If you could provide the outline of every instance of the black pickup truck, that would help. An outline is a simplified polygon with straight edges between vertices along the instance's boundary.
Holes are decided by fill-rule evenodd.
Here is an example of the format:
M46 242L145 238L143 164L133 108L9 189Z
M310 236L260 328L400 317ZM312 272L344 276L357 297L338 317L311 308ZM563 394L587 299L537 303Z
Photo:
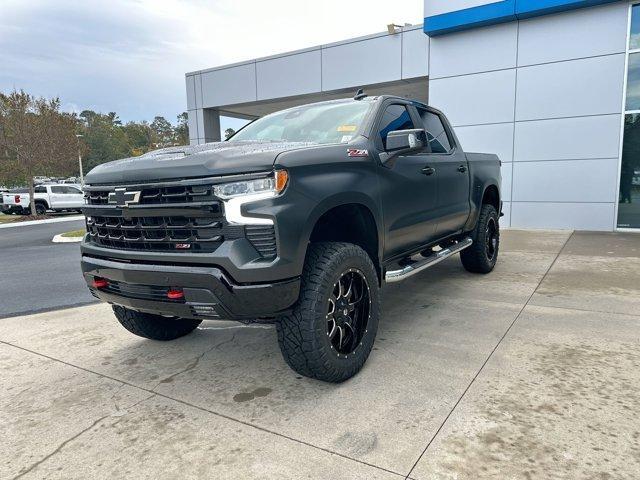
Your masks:
M135 335L157 340L170 340L186 335L207 319L230 319L246 322L275 322L281 351L287 363L302 375L337 383L356 374L368 358L376 335L380 309L380 289L385 283L398 282L459 252L464 266L469 272L488 273L493 269L498 256L501 207L500 162L496 155L464 153L444 114L421 103L391 96L368 97L360 93L355 98L305 105L274 113L248 124L227 141L188 147L172 147L97 166L86 176L85 207L87 233L81 246L83 274L93 295L111 304L119 322Z

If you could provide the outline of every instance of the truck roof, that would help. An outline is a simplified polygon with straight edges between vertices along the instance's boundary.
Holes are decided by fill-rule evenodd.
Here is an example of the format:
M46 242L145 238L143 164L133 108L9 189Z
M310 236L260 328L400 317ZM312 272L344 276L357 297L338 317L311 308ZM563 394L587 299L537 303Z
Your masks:
M375 96L370 96L364 97L358 100L351 98L344 98L340 99L328 100L299 105L297 106L282 110L281 111L291 110L302 107L310 105L335 104L349 103L356 102L374 102L380 100L390 99L394 99L412 103L413 104L419 106L427 107L427 105L423 103L416 100L411 99L393 95L377 95Z

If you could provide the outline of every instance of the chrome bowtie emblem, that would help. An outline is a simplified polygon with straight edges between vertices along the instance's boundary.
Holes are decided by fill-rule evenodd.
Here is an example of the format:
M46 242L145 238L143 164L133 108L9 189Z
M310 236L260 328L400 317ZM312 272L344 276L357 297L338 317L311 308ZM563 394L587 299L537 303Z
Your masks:
M109 193L108 198L108 204L115 204L118 206L123 207L139 203L141 192L139 191L128 191L124 188L116 188L114 192Z

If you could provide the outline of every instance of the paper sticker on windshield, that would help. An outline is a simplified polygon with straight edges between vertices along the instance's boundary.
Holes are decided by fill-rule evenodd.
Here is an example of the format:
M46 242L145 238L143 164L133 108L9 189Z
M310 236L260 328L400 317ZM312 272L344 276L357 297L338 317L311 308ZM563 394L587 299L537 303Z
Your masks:
M349 157L368 157L368 150L364 149L347 149L348 158Z
M355 132L357 127L354 125L341 125L337 127L337 131L340 132Z
M341 139L341 143L346 143L350 141L353 137L352 135L343 135Z

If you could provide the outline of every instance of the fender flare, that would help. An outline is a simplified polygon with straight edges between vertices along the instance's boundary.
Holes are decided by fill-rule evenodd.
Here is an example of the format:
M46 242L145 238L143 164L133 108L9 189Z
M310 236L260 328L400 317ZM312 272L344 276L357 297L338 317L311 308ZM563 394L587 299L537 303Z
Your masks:
M384 236L382 230L383 226L382 215L374 199L360 192L351 192L339 192L323 199L315 207L310 213L302 232L303 245L305 246L305 253L314 228L321 217L334 208L349 204L361 205L371 213L376 227L378 244L378 257L381 261L384 245Z

